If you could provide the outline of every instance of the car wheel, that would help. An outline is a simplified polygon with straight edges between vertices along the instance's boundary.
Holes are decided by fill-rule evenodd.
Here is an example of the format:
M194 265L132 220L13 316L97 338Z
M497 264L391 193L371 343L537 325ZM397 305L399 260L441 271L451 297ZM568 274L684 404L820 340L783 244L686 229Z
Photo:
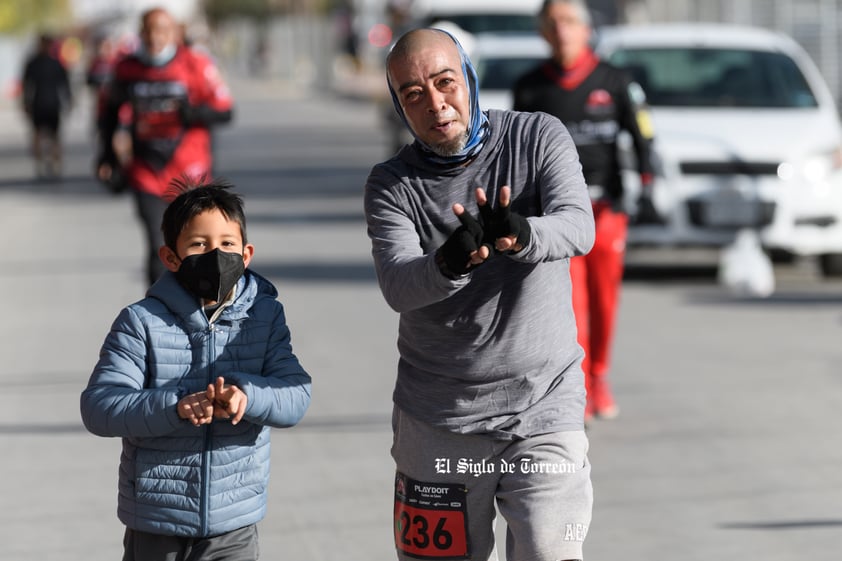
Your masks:
M824 254L820 255L819 260L820 268L823 275L827 277L842 277L842 253L831 253L829 254Z
M796 255L793 253L783 249L773 248L767 251L773 263L778 264L793 264L796 260Z

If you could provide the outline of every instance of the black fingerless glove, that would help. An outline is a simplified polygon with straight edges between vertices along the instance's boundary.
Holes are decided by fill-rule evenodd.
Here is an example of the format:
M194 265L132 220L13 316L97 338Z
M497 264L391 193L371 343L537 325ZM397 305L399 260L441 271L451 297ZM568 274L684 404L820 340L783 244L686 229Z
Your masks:
M633 223L640 225L647 224L664 224L664 219L660 215L655 207L651 197L648 191L642 191L637 201L637 208Z
M229 121L232 113L230 110L224 111L218 111L207 105L200 104L196 105L191 105L186 102L181 107L180 112L182 121L186 127L197 126L208 126Z
M187 127L204 125L204 120L206 108L203 106L197 105L195 106L185 103L181 106L180 115L183 124Z
M483 242L493 248L497 239L512 236L516 236L516 242L522 248L526 247L531 239L531 227L526 217L511 211L511 205L492 209L489 203L479 207L482 223L482 227L485 233Z
M459 216L461 224L437 251L436 256L436 263L444 276L453 279L465 274L477 265L470 264L471 253L478 250L483 243L484 233L480 223L466 211Z

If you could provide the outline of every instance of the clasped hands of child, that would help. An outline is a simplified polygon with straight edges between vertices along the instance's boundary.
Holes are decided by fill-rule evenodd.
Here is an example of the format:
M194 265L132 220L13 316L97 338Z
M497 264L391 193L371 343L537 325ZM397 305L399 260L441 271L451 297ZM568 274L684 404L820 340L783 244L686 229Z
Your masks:
M206 391L198 392L185 396L178 402L177 407L179 417L190 421L195 426L211 423L214 419L230 419L232 425L236 425L242 418L245 412L248 398L245 393L237 386L225 383L224 377L217 377L215 384L209 384Z

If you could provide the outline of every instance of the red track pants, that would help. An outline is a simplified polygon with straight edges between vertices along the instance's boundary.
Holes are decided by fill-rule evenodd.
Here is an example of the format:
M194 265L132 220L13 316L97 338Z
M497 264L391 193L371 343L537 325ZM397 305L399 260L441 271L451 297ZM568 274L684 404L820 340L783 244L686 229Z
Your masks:
M613 210L609 204L595 203L593 208L596 228L595 244L587 255L572 258L570 264L573 306L578 332L578 341L585 351L583 365L587 395L586 415L610 414L616 408L607 379L610 365L611 349L623 274L628 218L625 213Z

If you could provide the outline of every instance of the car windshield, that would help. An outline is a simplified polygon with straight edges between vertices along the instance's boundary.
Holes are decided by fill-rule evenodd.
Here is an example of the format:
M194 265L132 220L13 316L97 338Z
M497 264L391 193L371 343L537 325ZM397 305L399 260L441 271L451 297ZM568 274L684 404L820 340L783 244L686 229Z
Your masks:
M534 33L537 27L536 19L534 15L525 14L495 13L463 14L434 14L429 17L429 22L438 22L447 21L455 24L464 30L472 34L508 32L519 33Z
M619 50L608 58L613 63L627 69L646 92L649 104L653 106L688 107L794 108L817 107L817 101L802 73L791 58L781 53L759 51L701 48L648 48Z
M480 90L508 90L512 89L517 79L535 67L542 59L538 57L526 57L506 57L502 58L490 57L480 57L477 62L476 68Z

